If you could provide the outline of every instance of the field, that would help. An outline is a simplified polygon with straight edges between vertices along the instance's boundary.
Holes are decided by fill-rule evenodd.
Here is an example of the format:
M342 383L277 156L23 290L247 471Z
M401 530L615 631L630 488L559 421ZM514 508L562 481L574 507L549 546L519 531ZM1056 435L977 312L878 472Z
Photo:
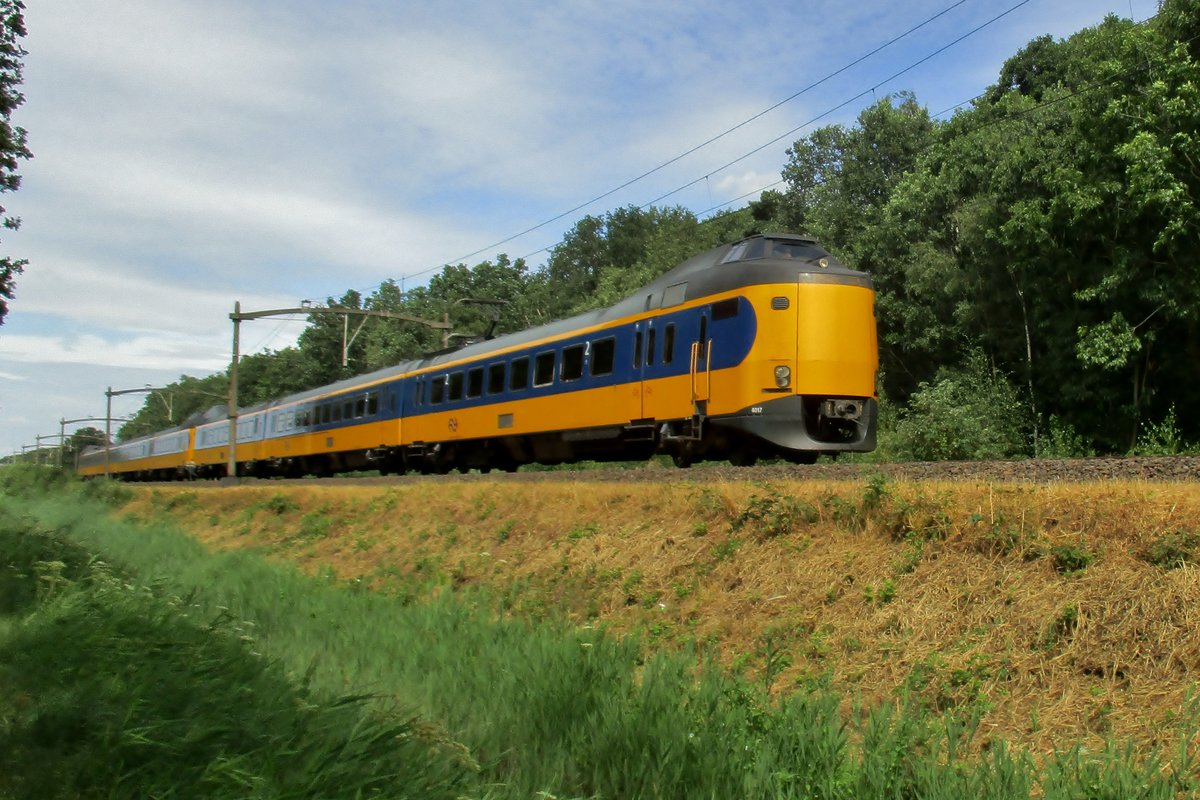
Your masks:
M904 482L866 474L860 481L787 483L595 484L412 483L394 486L136 487L116 505L110 525L130 533L79 531L72 540L132 568L149 583L195 593L198 604L256 625L255 646L319 693L379 692L412 708L465 750L495 785L473 796L719 796L723 780L669 754L703 740L760 751L753 760L705 755L737 776L743 797L925 796L1188 797L1195 791L1193 678L1200 656L1196 619L1200 589L1200 513L1195 485L1129 482L1070 485ZM579 651L609 659L577 674ZM580 736L598 738L605 747L580 756ZM671 773L648 777L636 753ZM208 556L173 527L225 556ZM295 564L312 578L282 579ZM813 775L793 763L804 752ZM794 741L802 727L814 741Z

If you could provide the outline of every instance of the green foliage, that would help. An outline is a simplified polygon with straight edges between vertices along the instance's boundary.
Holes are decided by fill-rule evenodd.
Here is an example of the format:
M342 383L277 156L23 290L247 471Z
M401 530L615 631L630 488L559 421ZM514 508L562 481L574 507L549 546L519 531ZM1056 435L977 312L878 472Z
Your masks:
M1081 544L1059 544L1051 547L1049 553L1056 571L1065 575L1073 575L1085 570L1095 559L1095 555L1091 553Z
M0 468L0 493L14 495L39 495L60 489L71 481L69 474L55 468L26 463L17 463Z
M782 495L775 489L766 486L763 494L753 493L745 506L732 521L731 530L738 531L749 525L760 540L770 539L790 533L803 524L812 524L818 521L820 516L818 510L806 501L790 495Z
M896 424L892 445L901 456L916 460L952 460L1005 458L1024 453L1027 414L1015 391L1004 377L990 368L982 354L975 352L962 370L946 370L935 384L921 384Z
M1 796L41 798L315 796L457 797L476 769L461 749L430 725L364 696L322 697L288 679L280 665L252 652L252 629L224 613L208 624L196 622L192 610L179 600L159 596L125 577L118 578L76 546L20 517L0 516L0 546L8 562L0 580L0 615L10 615L0 632L0 746L0 792Z
M118 508L129 502L133 496L133 490L120 481L112 479L94 478L83 482L80 491L81 498L92 500L111 508Z
M20 43L26 32L23 15L24 5L20 0L1 0L0 5L0 192L15 191L20 185L21 177L16 171L18 159L30 159L32 155L27 146L27 132L22 128L11 124L11 115L25 100L19 88L23 81L23 62L26 52ZM3 257L0 261L0 325L2 325L9 309L8 303L13 299L15 278L23 272L28 260ZM11 231L19 228L20 218L4 217L0 224ZM0 205L0 214L4 213L4 208Z
M869 605L873 605L880 606L888 604L894 600L896 595L896 588L894 580L890 579L886 579L881 585L877 586L870 585L865 588L864 593L865 602Z
M1178 455L1191 449L1189 445L1184 442L1178 427L1174 406L1171 406L1161 423L1151 423L1144 425L1138 436L1133 449L1133 454L1143 456L1155 456Z
M265 511L276 516L282 516L294 512L298 510L298 506L294 499L288 494L281 492L277 492L262 502L259 507Z
M1188 565L1200 564L1200 532L1177 530L1161 534L1141 553L1141 557L1148 562L1165 569L1172 569Z
M1074 428L1071 424L1056 416L1050 416L1048 423L1048 431L1037 443L1037 456L1043 458L1070 458L1091 457L1096 455L1095 451Z

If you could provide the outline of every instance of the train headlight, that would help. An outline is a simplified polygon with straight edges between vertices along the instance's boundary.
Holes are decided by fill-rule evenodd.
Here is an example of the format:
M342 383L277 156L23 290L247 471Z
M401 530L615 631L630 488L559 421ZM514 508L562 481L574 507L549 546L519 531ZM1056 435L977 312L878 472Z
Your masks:
M789 366L775 366L774 373L775 383L778 388L789 388L791 380L791 371Z

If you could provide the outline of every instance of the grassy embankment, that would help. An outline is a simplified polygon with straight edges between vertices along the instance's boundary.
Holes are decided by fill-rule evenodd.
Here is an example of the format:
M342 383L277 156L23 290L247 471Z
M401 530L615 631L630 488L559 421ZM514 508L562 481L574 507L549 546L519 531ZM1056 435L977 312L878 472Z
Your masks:
M468 796L532 797L535 791L613 797L962 797L1177 797L1195 790L1187 745L1197 728L1184 697L1196 662L1196 517L1189 488L1140 485L1058 488L894 485L875 480L860 484L773 486L408 485L390 488L137 489L113 521L61 500L35 504L40 523L154 583L154 595L187 595L186 614L202 622L219 613L252 623L253 643L284 674L305 675L314 698L367 690L391 696L437 723L421 742L444 763L457 763ZM165 523L180 524L226 554L210 556ZM318 581L264 562L248 549L305 567ZM476 773L447 740L463 742L480 769ZM618 634L639 631L642 645Z

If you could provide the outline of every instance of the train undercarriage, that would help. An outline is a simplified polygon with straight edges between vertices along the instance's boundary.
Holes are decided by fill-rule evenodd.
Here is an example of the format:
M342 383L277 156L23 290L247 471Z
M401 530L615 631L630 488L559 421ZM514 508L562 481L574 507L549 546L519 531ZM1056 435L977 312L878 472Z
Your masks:
M429 474L497 470L513 472L525 464L560 465L587 461L606 462L645 461L656 455L666 455L680 468L707 461L727 461L735 466L751 466L764 459L778 459L799 464L812 463L823 453L873 450L877 403L874 398L819 397L789 396L717 418L698 413L689 418L665 421L637 420L626 425L482 439L415 443L411 445L239 463L238 474L243 477L324 477L347 472L379 470L383 475L412 473ZM222 464L157 476L122 476L132 480L161 480L226 477L226 466Z

